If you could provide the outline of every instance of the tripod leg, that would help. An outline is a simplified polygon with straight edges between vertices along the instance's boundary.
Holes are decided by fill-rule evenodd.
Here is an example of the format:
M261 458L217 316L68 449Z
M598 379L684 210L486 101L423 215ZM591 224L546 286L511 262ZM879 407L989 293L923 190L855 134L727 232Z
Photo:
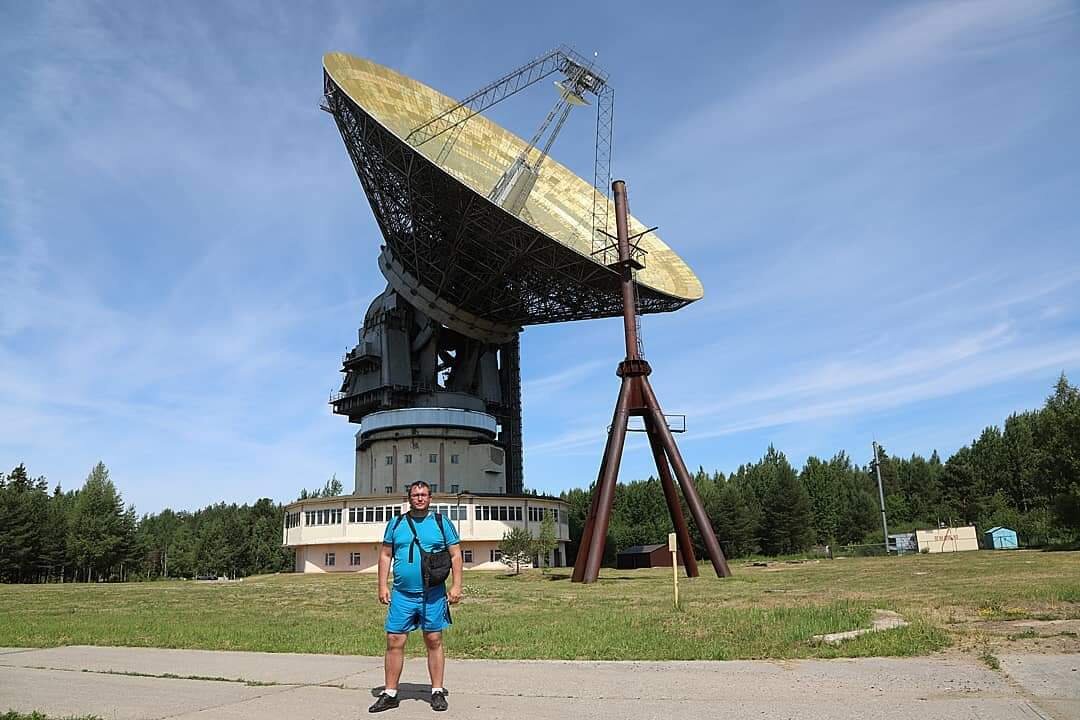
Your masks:
M661 441L654 426L654 422L651 417L645 416L645 424L651 449L661 482L669 512L672 518L679 546L679 553L683 560L685 570L688 577L699 577L699 572L690 536L671 474L670 466L665 455Z
M601 482L605 474L605 467L604 460L602 460L597 481L593 490L589 508L585 521L581 538L580 538L571 581L577 583L583 580L592 538ZM611 434L609 430L604 452L604 459L606 459L611 440Z
M595 516L583 581L587 583L594 582L598 576L603 554L621 459L629 416L629 399L631 387L631 378L623 378L612 424L611 431L602 466L602 475L596 490L598 494Z
M644 399L653 419L661 441L687 502L688 506L701 534L715 571L718 577L729 577L731 573L705 510L661 410L659 404L647 378L641 378Z

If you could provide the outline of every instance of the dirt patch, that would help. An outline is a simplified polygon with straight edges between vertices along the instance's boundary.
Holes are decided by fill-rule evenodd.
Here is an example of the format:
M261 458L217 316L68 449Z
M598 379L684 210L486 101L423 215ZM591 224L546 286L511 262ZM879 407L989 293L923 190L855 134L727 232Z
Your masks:
M1042 637L1050 637L1065 634L1080 636L1080 619L1056 619L1048 620L1022 619L1020 620L970 622L971 626L985 632L996 635Z
M949 627L958 639L957 649L963 652L1014 654L1018 653L1041 654L1080 653L1080 619L1052 619L1048 620L1019 619L1015 620L992 620L967 622Z

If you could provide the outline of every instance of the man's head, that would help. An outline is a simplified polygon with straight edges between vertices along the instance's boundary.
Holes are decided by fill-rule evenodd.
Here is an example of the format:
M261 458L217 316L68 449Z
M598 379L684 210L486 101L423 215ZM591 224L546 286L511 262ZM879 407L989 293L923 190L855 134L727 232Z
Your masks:
M427 510L429 506L431 497L431 490L429 484L422 480L418 480L409 485L408 490L408 499L412 510L423 511Z

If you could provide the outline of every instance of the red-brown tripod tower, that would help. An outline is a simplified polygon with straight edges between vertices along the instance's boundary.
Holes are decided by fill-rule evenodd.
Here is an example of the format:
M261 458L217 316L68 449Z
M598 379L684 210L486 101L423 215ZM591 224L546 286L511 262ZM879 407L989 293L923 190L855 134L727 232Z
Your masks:
M651 369L649 363L640 356L633 271L644 267L631 256L627 216L627 195L624 181L618 180L612 183L614 197L619 260L611 266L620 272L621 280L626 357L618 366L617 373L622 382L589 511L585 524L571 581L590 583L597 579L602 559L622 454L630 416L642 416L674 528L686 572L689 577L697 577L699 573L689 533L672 477L673 470L718 577L728 577L731 573L696 490L648 379Z

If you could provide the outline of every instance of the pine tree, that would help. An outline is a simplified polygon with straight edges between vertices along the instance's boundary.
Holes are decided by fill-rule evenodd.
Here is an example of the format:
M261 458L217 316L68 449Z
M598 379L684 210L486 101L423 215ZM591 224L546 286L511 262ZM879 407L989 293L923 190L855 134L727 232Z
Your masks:
M119 559L124 540L123 504L104 464L99 461L76 496L70 524L70 546L74 561L87 581L95 579L108 579L108 572Z
M9 582L32 582L40 579L48 506L47 484L44 478L31 479L24 465L20 464L11 472L0 486L0 579Z
M809 548L813 541L813 515L809 493L800 481L782 453L778 453L776 458L771 461L774 465L773 481L763 501L762 538L763 551L770 554L783 554L799 552Z
M46 581L56 578L63 582L69 562L67 544L68 538L68 519L70 500L70 496L64 494L58 484L48 502L47 518L43 532L43 542L41 560L44 569Z
M1039 458L1040 471L1045 483L1045 493L1054 509L1059 522L1073 532L1080 531L1080 389L1070 385L1063 372L1055 386L1054 394L1048 397L1040 418L1038 435L1042 451Z
M715 513L710 515L718 539L727 554L733 557L745 556L757 551L754 520L751 509L738 485L729 481L724 483L718 495Z

